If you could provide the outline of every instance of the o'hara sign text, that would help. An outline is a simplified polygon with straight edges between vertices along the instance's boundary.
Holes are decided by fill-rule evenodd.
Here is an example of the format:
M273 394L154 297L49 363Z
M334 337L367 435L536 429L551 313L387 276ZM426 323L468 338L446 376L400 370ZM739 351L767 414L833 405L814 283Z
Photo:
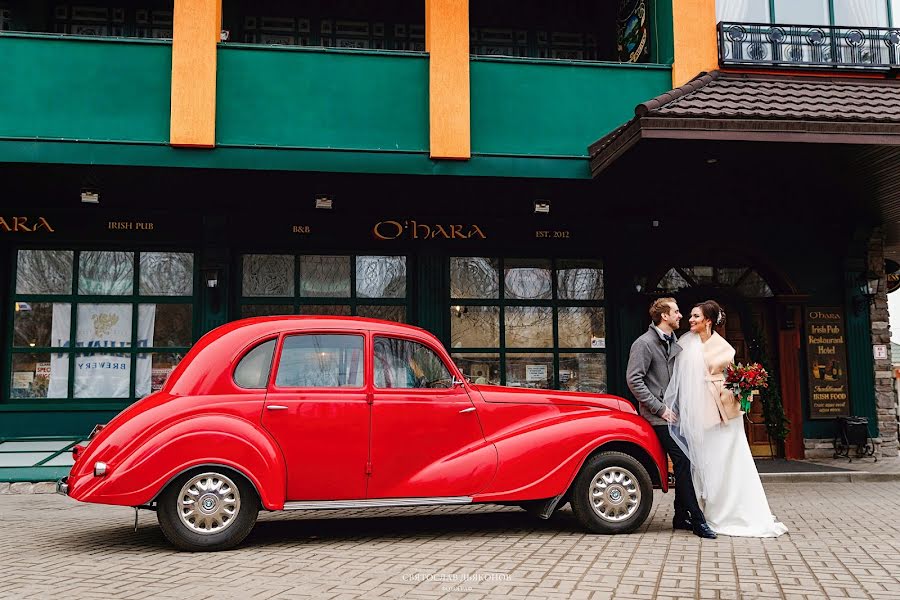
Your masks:
M433 240L437 239L456 240L486 239L486 235L478 225L474 224L432 223L419 222L415 220L385 220L375 224L372 231L375 238L381 240L409 239L416 240Z
M810 419L832 419L839 416L848 416L850 412L848 383L847 379L846 340L843 313L842 308L811 308L807 310L806 321L806 333L810 406Z
M0 216L0 232L5 233L36 233L42 231L53 233L55 231L48 221L43 217L14 216L10 217Z

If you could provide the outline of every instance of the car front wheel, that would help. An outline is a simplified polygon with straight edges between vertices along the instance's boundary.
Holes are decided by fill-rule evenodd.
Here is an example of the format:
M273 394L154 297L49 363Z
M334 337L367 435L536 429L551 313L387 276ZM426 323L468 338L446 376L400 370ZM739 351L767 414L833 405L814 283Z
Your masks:
M583 527L594 533L611 534L630 533L639 527L646 519L652 507L653 489L650 477L643 465L635 457L619 452L610 451L597 454L588 459L577 476L573 486L571 502L574 514Z
M179 549L191 551L215 551L231 548L243 541L253 528L258 515L259 499L252 485L243 477L225 469L203 468L182 475L168 485L158 499L157 506L158 521L166 538Z

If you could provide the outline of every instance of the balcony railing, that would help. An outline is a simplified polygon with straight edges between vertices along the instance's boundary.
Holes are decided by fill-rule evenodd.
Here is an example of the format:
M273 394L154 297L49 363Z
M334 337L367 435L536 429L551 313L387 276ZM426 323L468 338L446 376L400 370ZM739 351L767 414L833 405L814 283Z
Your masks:
M722 66L760 66L857 69L864 70L891 70L900 69L900 28L871 28L828 26L722 22L718 24L719 61Z

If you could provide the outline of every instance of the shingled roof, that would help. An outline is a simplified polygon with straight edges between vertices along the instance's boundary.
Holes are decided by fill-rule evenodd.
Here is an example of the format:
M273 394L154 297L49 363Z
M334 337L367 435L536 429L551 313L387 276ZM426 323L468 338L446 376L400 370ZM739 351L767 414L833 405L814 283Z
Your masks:
M686 84L635 107L635 118L590 146L591 168L595 176L641 138L710 139L748 141L787 141L821 143L855 143L889 145L900 145L900 80L792 75L765 75L714 71L702 74Z

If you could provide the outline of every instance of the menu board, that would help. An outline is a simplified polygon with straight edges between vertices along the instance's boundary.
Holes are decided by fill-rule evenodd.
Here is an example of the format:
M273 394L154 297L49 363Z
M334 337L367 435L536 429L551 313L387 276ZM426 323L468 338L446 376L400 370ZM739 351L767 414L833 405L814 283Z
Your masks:
M850 412L848 383L847 376L846 341L843 309L836 307L807 309L806 328L810 414L810 419L832 419L839 416L849 416Z

